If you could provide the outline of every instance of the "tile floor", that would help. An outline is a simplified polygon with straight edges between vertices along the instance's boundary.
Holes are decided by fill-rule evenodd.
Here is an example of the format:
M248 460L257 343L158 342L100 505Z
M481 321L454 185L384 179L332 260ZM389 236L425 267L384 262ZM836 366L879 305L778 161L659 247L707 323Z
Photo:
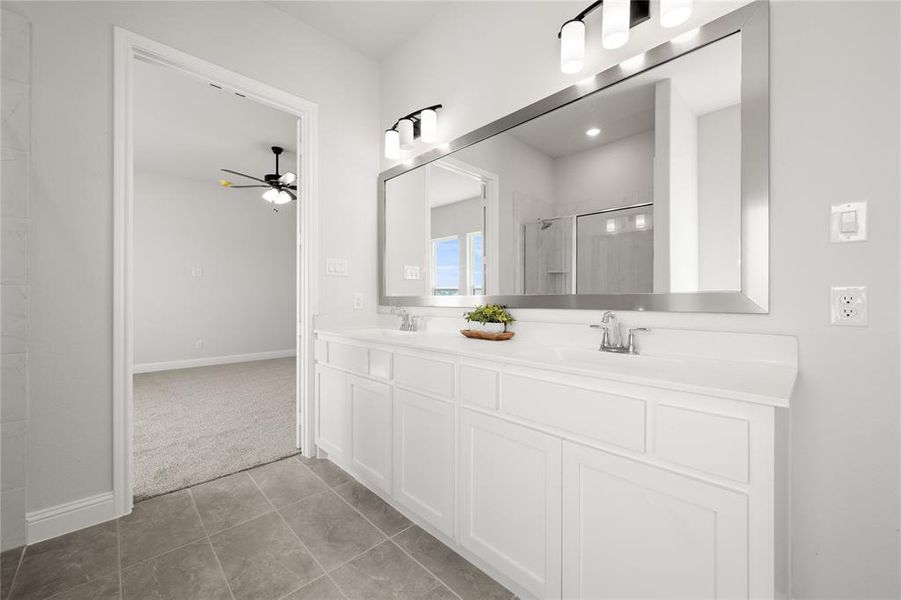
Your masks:
M433 537L416 526L329 461L296 456L135 504L132 515L87 529L0 555L0 599L123 600L258 600L405 599L510 600L513 594Z

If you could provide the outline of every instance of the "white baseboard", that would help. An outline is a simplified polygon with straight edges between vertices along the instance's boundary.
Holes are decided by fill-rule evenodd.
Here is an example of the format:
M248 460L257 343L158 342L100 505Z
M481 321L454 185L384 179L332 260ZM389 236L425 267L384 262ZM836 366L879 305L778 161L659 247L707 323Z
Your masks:
M112 491L103 493L26 514L28 544L32 544L69 533L117 518Z
M137 364L133 365L133 373L145 373L208 366L255 361L296 356L296 349L271 351L255 353L221 356L172 361Z

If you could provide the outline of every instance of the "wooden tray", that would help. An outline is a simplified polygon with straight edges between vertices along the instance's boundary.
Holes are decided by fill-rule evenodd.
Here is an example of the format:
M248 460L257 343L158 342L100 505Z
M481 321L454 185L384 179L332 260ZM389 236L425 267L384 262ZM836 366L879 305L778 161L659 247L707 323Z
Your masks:
M502 341L511 339L514 335L514 332L507 331L498 333L485 332L467 329L461 330L460 331L465 337L475 339L480 339L494 341Z

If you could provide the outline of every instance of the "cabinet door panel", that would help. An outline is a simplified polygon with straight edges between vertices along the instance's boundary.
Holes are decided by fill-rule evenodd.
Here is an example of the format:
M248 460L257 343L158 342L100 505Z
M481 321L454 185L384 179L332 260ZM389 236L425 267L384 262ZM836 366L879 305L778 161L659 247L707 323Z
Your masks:
M344 466L347 451L349 416L347 401L347 374L321 365L316 365L317 435L316 443L323 450L328 453L330 458L337 464Z
M697 600L709 598L748 598L748 509L746 496L654 467L564 441L563 466L563 589L565 598L617 599L638 598L681 598Z
M561 439L466 409L461 414L461 517L460 544L488 562L536 596L542 598L560 598Z
M452 404L396 388L394 397L395 423L395 498L447 536L453 536L454 521L453 500L453 448L454 408Z
M388 385L356 377L350 375L347 387L351 412L352 465L355 473L361 478L387 492L391 493L392 457L392 410L391 389Z

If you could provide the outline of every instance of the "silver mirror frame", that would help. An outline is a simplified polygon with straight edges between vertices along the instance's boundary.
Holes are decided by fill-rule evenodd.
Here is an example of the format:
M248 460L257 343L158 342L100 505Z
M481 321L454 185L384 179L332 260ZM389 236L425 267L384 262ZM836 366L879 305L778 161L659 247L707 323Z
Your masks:
M442 149L434 149L418 156L409 163L396 166L381 173L378 180L378 264L380 305L444 307L469 307L477 304L496 303L512 308L636 310L641 311L729 313L769 313L769 8L767 0L757 0L699 28L697 35L684 40L677 37L644 53L644 65L630 68L617 65L452 141ZM742 73L741 88L742 109L741 114L742 290L726 292L564 295L405 296L387 296L385 274L386 227L385 220L385 187L388 180L503 132L702 47L739 32L741 36Z

